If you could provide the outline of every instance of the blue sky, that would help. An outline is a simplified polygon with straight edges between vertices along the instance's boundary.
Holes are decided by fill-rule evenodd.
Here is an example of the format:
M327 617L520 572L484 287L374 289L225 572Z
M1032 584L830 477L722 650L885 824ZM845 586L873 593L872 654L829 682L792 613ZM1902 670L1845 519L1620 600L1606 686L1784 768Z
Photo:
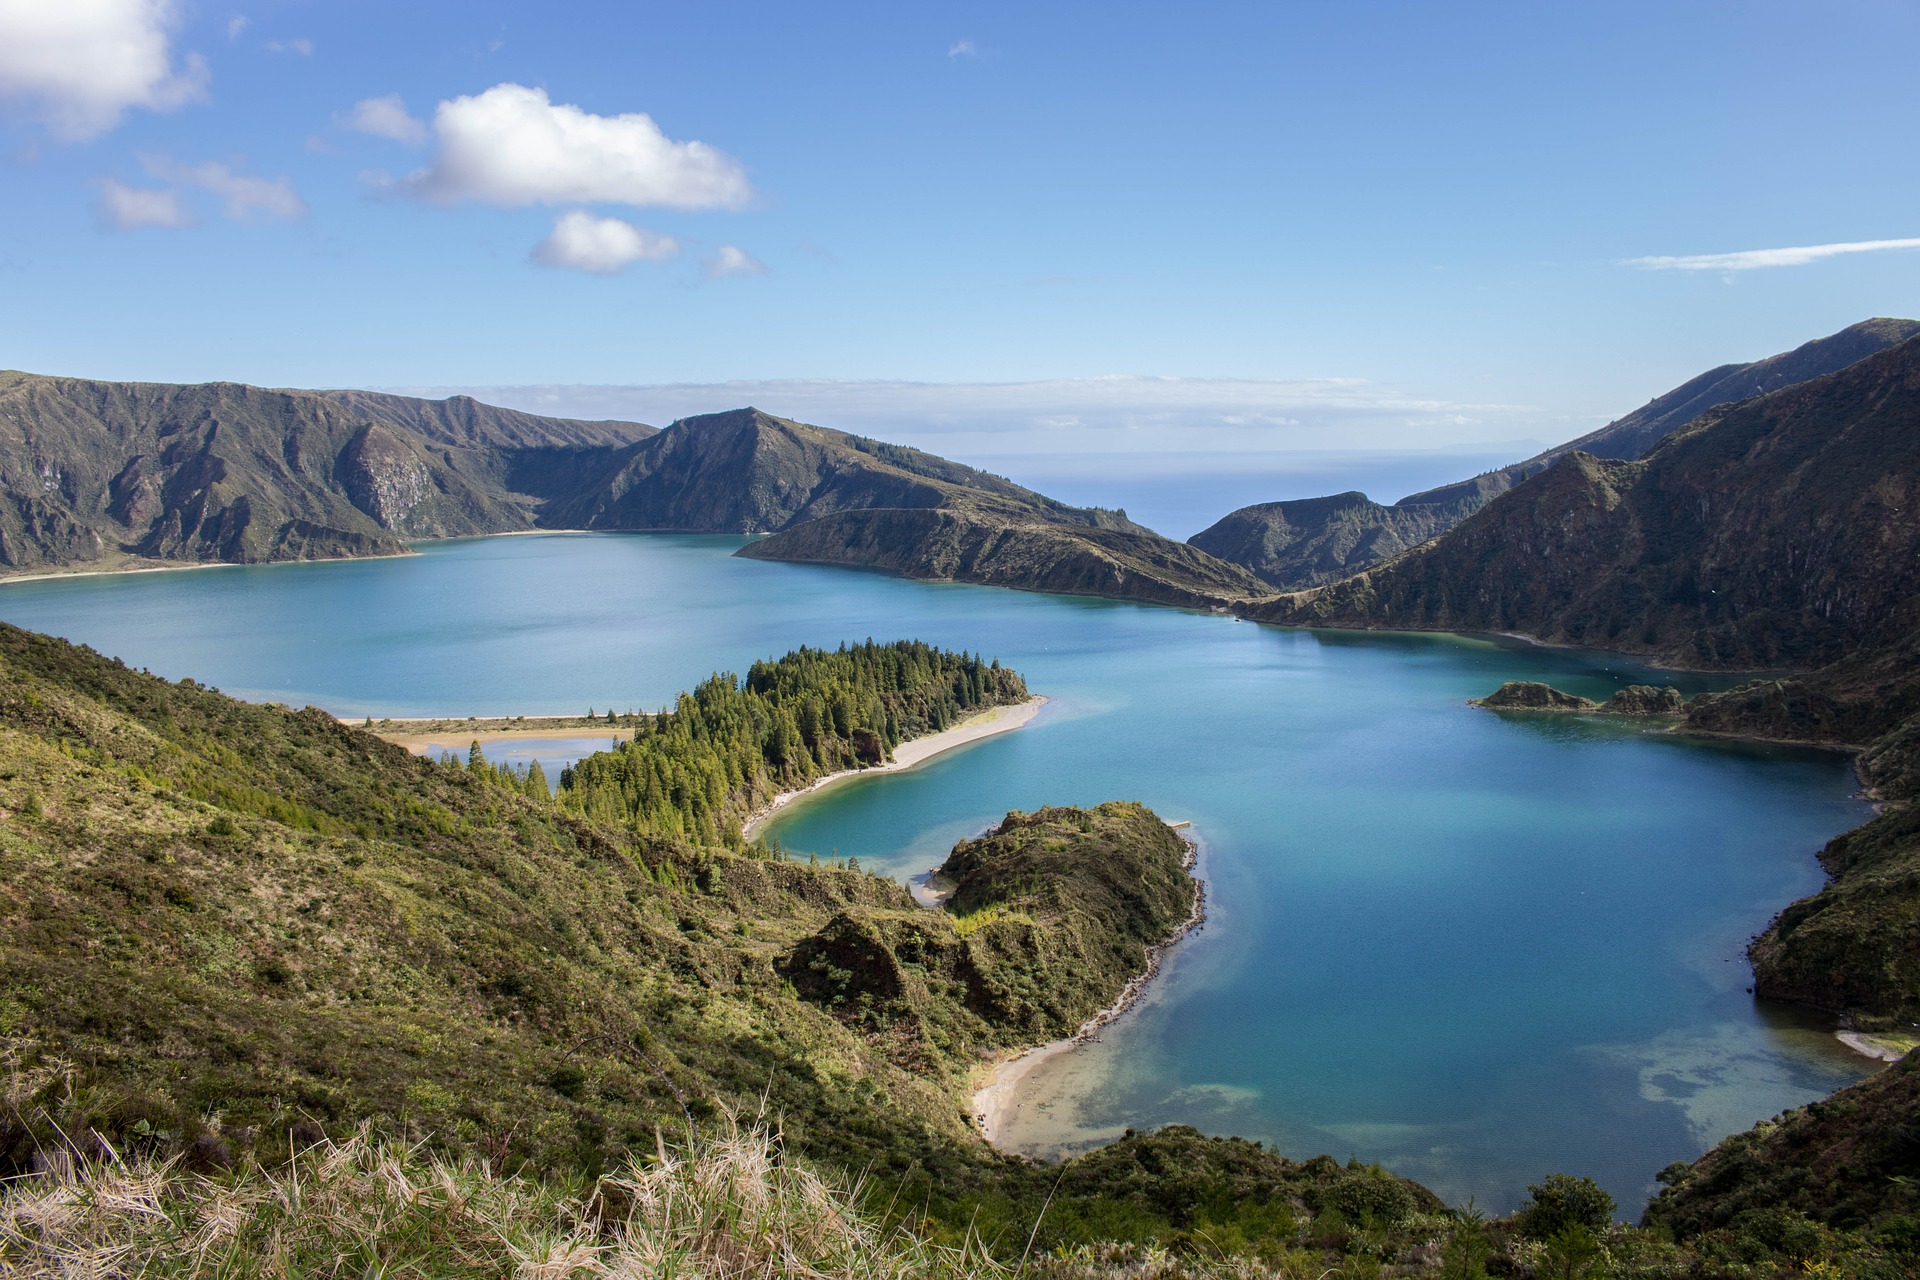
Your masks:
M0 366L113 378L492 389L496 399L652 417L745 401L970 455L1130 451L1448 450L1574 436L1716 363L1764 356L1870 315L1920 313L1920 255L1912 247L1655 264L1642 261L1920 238L1915 142L1920 5L1899 2L1050 4L255 3L0 0Z

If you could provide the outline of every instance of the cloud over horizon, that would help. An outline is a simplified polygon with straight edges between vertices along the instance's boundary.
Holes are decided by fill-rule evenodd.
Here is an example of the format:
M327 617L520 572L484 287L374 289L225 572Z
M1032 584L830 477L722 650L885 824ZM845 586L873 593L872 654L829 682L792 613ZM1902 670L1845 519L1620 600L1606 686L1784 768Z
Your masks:
M677 255L681 246L675 238L648 230L621 219L600 217L575 209L557 219L550 235L533 249L532 259L543 266L578 270L605 276L618 275L638 261L664 261Z
M625 386L609 385L388 387L384 390L425 396L471 395L486 402L543 414L585 418L622 418L661 425L681 417L752 404L773 414L944 452L1035 453L1075 450L1112 452L1403 449L1444 449L1527 438L1539 427L1539 411L1529 406L1470 404L1420 397L1359 379L1210 379L1117 375L999 383L938 383L897 380L791 379ZM1584 424L1567 424L1569 437L1589 428Z
M740 162L704 142L671 140L644 112L600 117L571 104L553 104L545 90L504 82L481 93L440 102L430 125L438 147L431 164L402 181L401 189L417 198L446 205L469 201L507 208L574 202L697 209L742 207L755 195Z
M1832 257L1860 253L1920 249L1920 238L1905 238L1765 249L1712 254L1642 257L1623 260L1621 265L1651 270L1709 271L1730 272L1778 267L1805 265Z
M57 139L73 142L89 141L111 131L131 107L165 112L204 98L211 77L207 62L198 54L189 54L176 69L169 44L180 15L171 0L72 0L53 4L42 0L0 0L0 98L26 102Z

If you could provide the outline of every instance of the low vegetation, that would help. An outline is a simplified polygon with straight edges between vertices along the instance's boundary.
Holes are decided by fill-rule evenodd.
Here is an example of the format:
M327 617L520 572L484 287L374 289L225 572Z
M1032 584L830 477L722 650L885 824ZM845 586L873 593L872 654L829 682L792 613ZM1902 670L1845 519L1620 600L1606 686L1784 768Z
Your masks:
M1646 1228L1620 1227L1590 1182L1548 1179L1516 1218L1483 1223L1372 1165L1286 1158L1261 1145L1169 1127L1051 1167L996 1153L969 1128L964 1101L984 1055L1063 1034L1115 998L1197 905L1182 842L1149 810L1130 802L1016 813L948 858L949 909L926 911L885 878L712 845L618 815L608 822L483 759L425 761L316 711L244 704L188 681L173 685L62 642L0 626L0 1176L0 1269L27 1275L1031 1275L1045 1277L1635 1277L1907 1274L1917 1238L1904 1186L1911 1160L1898 1097L1847 1093L1679 1171ZM720 704L783 707L817 769L845 742L834 710L862 687L852 649L757 666ZM867 665L926 658L883 711L931 726L972 698L1023 696L1015 675L963 656L884 645ZM1813 1146L1857 1153L1833 1165L1833 1195L1788 1174ZM710 742L712 722L691 714L665 741ZM819 707L821 735L808 744L796 707Z

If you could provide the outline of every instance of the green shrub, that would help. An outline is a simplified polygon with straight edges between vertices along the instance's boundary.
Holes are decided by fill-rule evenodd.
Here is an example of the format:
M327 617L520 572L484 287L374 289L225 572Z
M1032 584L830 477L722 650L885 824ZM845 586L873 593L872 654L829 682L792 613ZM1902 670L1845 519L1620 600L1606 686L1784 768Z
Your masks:
M1591 1178L1551 1173L1539 1184L1529 1186L1530 1198L1515 1215L1515 1222L1522 1235L1534 1240L1546 1240L1557 1236L1570 1226L1581 1226L1591 1233L1603 1231L1612 1223L1616 1207L1612 1197Z

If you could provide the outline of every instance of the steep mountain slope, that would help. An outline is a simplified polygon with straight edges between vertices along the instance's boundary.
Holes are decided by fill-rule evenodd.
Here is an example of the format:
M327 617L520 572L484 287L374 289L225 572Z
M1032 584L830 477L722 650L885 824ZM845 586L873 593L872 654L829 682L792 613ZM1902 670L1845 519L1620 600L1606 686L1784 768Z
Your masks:
M1523 632L1547 641L1649 653L1681 664L1713 668L1812 667L1840 660L1883 630L1920 590L1920 341L1909 341L1835 374L1715 411L1670 437L1640 462L1606 461L1578 452L1504 494L1450 534L1375 569L1339 583L1244 607L1245 616L1281 624Z
M1463 504L1415 504L1409 501L1387 507L1372 501L1362 492L1352 491L1338 495L1254 505L1236 510L1188 540L1189 545L1251 571L1270 586L1293 589L1335 581L1365 567L1383 562L1444 532L1472 512Z
M1631 460L1641 457L1663 439L1714 407L1764 394L1831 373L1920 334L1920 321L1874 318L1762 361L1722 366L1701 375L1602 428L1515 465L1407 497L1388 507L1357 493L1255 505L1234 512L1189 540L1192 545L1250 569L1274 587L1290 590L1325 584L1381 563L1460 524L1495 497L1575 451L1606 459Z
M1242 570L1134 524L1121 512L1071 507L1003 479L917 450L783 419L750 408L685 419L605 460L583 459L575 495L546 504L539 519L546 527L775 533L739 551L743 557L873 568L911 576L1204 607L1267 593L1263 584Z
M742 557L872 568L920 579L964 581L1021 589L1137 600L1204 609L1268 594L1263 583L1239 567L1141 528L1102 528L968 508L853 510L811 521L740 549Z
M188 386L90 381L0 372L0 567L12 570L99 562L111 568L133 557L184 562L250 562L403 552L405 540L531 528L538 499L507 486L509 474L538 475L545 455L607 450L653 431L641 425L544 419L466 401L427 402L367 393L284 391L221 383Z
M551 527L751 533L771 532L842 511L881 508L963 507L1079 524L1133 527L1121 514L1069 507L1004 479L917 450L776 417L750 407L678 420L664 431L609 458L601 475L543 513L543 523Z
M1241 570L1133 524L1120 512L1070 507L1001 478L916 450L744 409L683 419L663 432L640 424L547 419L458 397L436 402L363 391L278 391L233 384L126 384L0 373L0 572L75 565L123 568L141 561L234 563L405 553L407 540L546 528L741 533L793 530L835 516L853 521L755 547L753 556L872 566L912 574L1202 606L1266 593L1263 585Z

